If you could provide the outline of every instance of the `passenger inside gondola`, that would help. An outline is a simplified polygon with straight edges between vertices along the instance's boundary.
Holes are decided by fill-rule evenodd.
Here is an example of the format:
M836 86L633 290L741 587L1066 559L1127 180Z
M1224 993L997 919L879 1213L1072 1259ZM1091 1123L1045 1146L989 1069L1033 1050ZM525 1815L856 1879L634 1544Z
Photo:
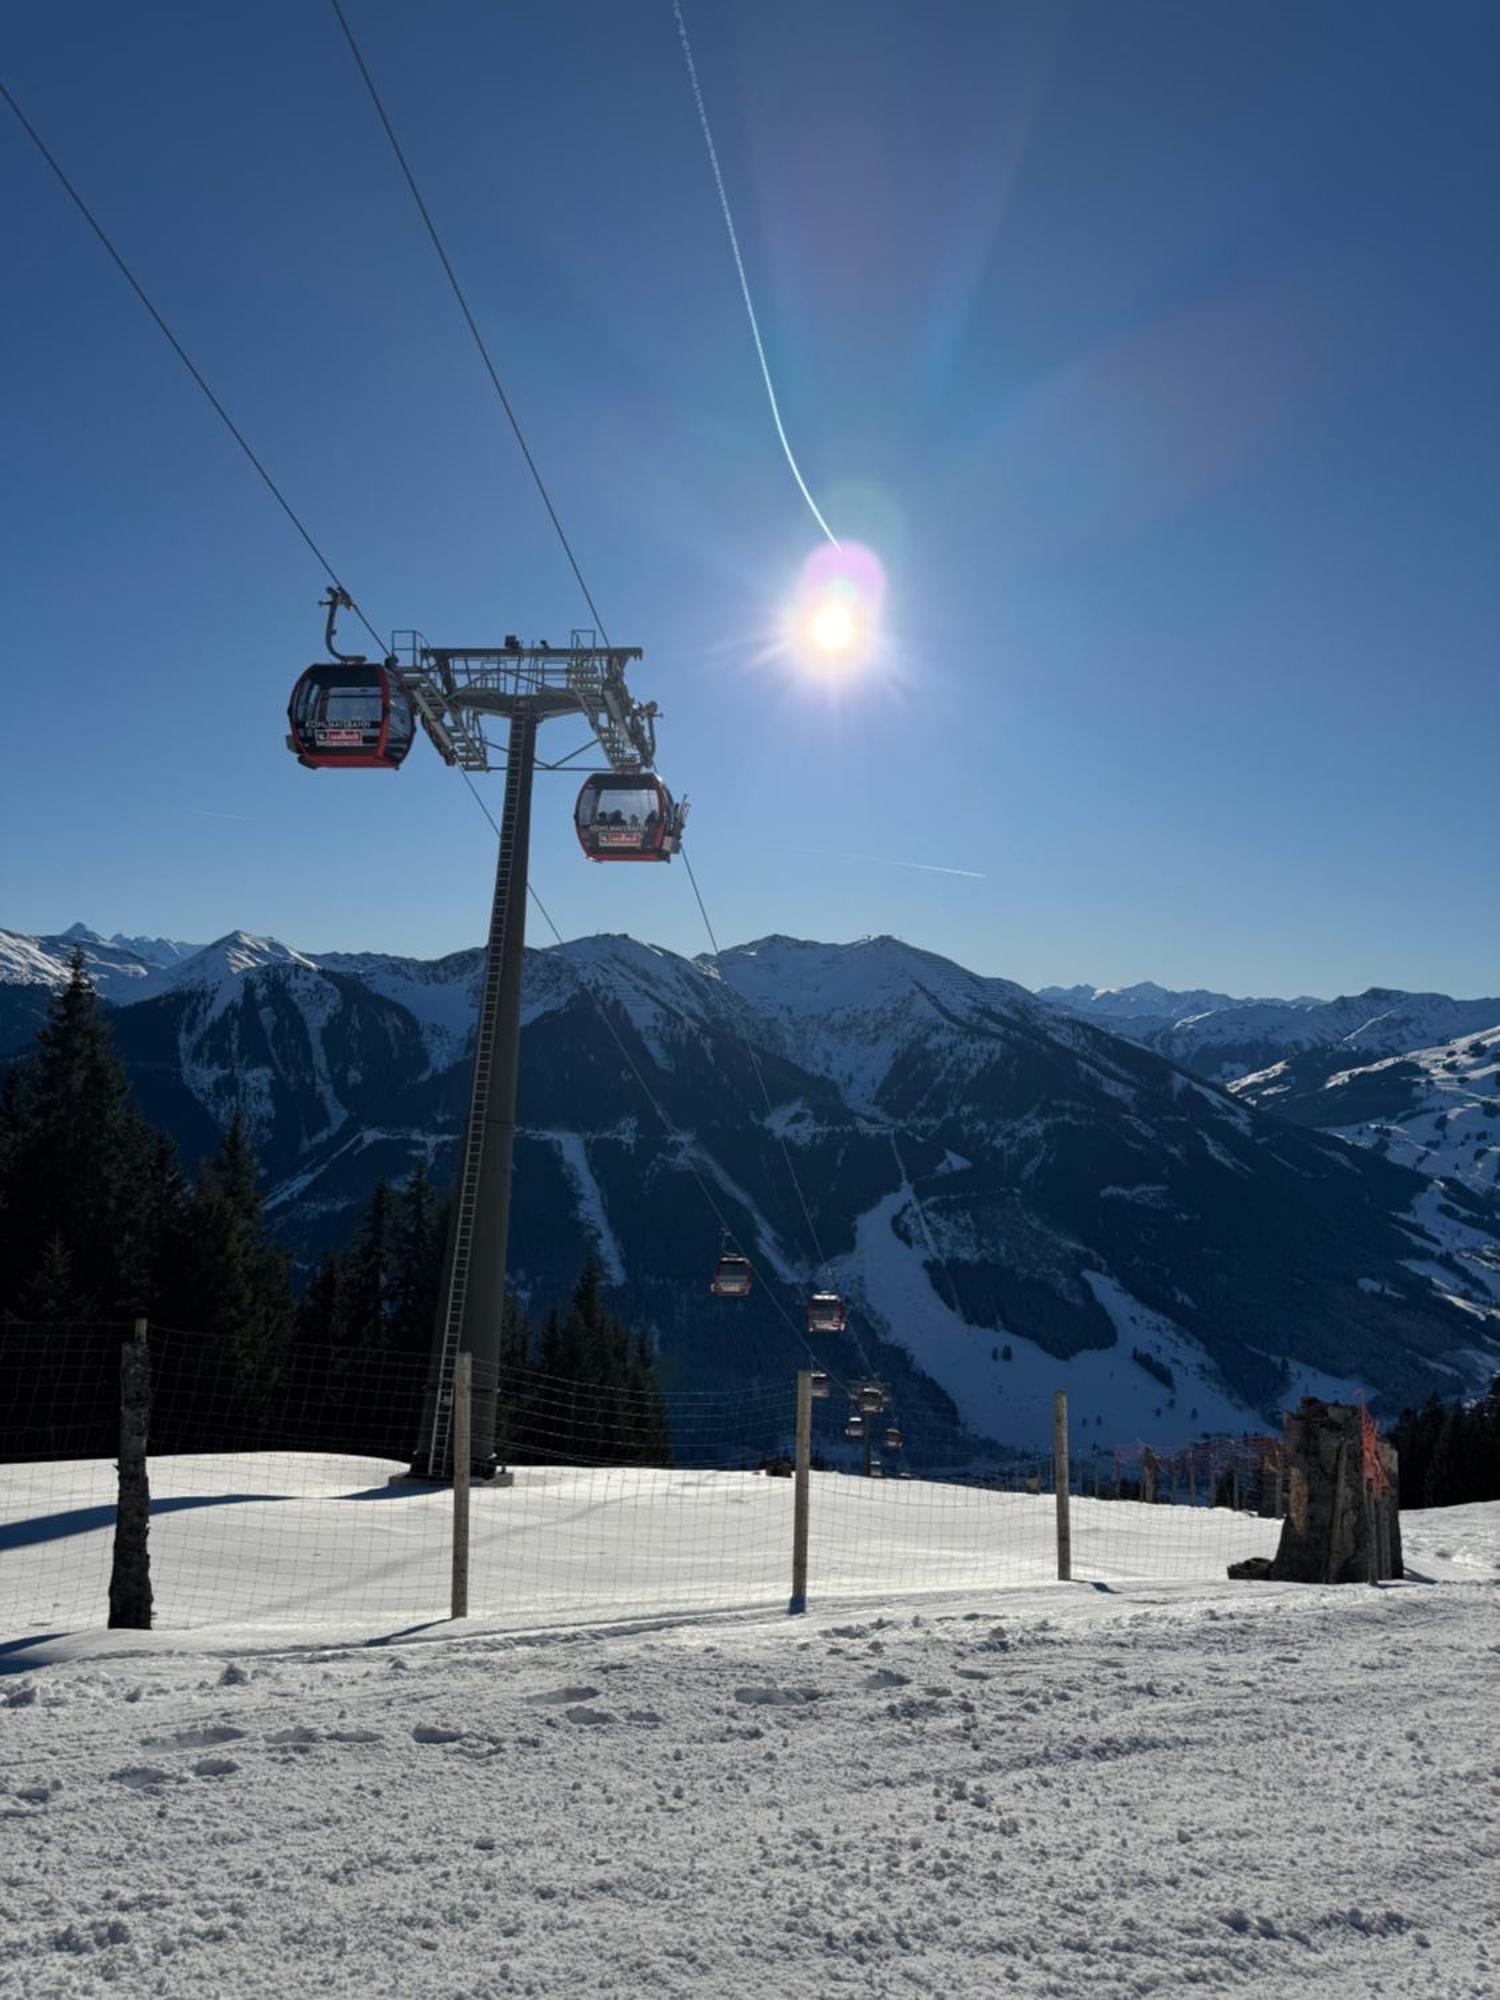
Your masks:
M669 859L680 847L683 813L659 779L652 772L599 773L589 778L580 793L575 813L578 836L585 853L595 860L660 861Z

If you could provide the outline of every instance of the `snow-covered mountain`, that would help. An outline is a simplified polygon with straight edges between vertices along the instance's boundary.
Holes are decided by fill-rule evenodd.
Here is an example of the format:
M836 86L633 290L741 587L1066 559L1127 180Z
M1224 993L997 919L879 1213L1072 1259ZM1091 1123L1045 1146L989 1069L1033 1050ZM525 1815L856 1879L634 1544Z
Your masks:
M929 1054L940 1048L961 1068L972 1030L1004 1014L1061 1032L1024 988L1002 979L980 977L940 957L886 936L866 938L853 945L830 945L775 936L725 952L716 962L720 978L746 1002L763 1035L802 1066L830 1079L855 1110L873 1110L918 1047Z
M1138 1037L1147 1029L1161 1029L1226 1010L1265 1006L1297 1010L1319 1006L1321 1001L1306 996L1292 1001L1238 998L1207 989L1173 990L1148 981L1121 988L1101 988L1086 984L1039 988L1037 997L1051 1005Z
M1379 988L1329 1001L1235 1000L1212 994L1164 994L1167 1001L1207 1001L1211 1004L1164 1016L1130 1012L1129 994L1150 996L1163 990L1147 986L1122 990L1119 995L1100 994L1097 1006L1083 1007L1056 997L1063 993L1091 992L1095 989L1044 989L1040 997L1070 1013L1098 1019L1212 1081L1226 1083L1266 1069L1289 1057L1321 1051L1328 1076L1361 1059L1371 1061L1422 1049L1500 1025L1500 996L1463 1000L1444 995Z
M827 1271L851 1297L857 1338L906 1403L962 1435L1029 1441L1045 1436L1050 1389L1069 1386L1080 1421L1167 1442L1206 1428L1243 1427L1303 1385L1336 1394L1362 1383L1394 1402L1479 1381L1500 1359L1500 1211L1493 1198L1257 1111L1120 1034L888 937L830 946L774 937L697 962L618 936L529 953L512 1244L517 1281L540 1304L564 1291L586 1244L598 1247L622 1309L657 1332L670 1381L685 1388L764 1379L806 1361L797 1315L806 1286ZM138 977L114 1024L146 1115L173 1131L189 1161L209 1149L236 1105L248 1115L266 1171L272 1215L301 1255L343 1238L377 1175L403 1176L418 1156L450 1173L467 1100L467 1047L481 962L477 951L426 962L379 954L308 954L239 933ZM766 1276L744 1306L714 1305L705 1286L722 1216ZM55 940L12 940L35 988L37 958L61 966Z
M1500 1024L1500 997L1459 1000L1440 994L1417 994L1373 987L1365 992L1304 1008L1267 1004L1182 1021L1147 1038L1149 1044L1202 1074L1226 1081L1297 1053L1325 1052L1331 1072L1361 1060L1378 1060L1478 1032Z
M62 933L36 936L0 929L0 1047L8 1046L18 1030L30 1030L45 1014L48 994L66 982L68 960L75 950L81 951L95 990L112 1003L123 1004L156 991L162 974L196 957L201 947L169 939L115 936L106 938L78 922Z
M1429 1048L1327 1073L1325 1052L1290 1059L1234 1081L1229 1088L1238 1099L1379 1151L1381 1156L1434 1176L1455 1179L1484 1194L1500 1190L1500 1026Z

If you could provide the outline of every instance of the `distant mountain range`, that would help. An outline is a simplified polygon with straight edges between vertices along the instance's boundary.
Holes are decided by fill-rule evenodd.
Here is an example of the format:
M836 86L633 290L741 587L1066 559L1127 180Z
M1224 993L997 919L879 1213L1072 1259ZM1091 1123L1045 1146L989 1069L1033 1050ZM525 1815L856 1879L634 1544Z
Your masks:
M529 953L512 1245L517 1284L539 1305L563 1293L586 1246L599 1249L619 1308L655 1331L669 1380L686 1388L765 1380L807 1360L797 1321L804 1291L825 1273L849 1294L855 1336L908 1410L919 1407L956 1460L983 1454L982 1440L1040 1442L1052 1386L1069 1386L1081 1428L1170 1442L1204 1429L1245 1428L1304 1387L1345 1394L1362 1384L1387 1404L1475 1385L1500 1365L1500 1208L1493 1189L1500 1116L1490 1117L1500 1003L1381 993L1340 1001L1250 1001L1137 987L1130 998L1077 988L1037 995L884 937L834 946L776 937L695 961L618 936ZM78 926L54 938L0 933L0 1052L25 1046L75 945L116 1014L116 1037L147 1115L173 1133L189 1162L209 1150L236 1104L254 1129L274 1220L301 1258L343 1237L377 1176L400 1178L420 1156L444 1179L457 1153L481 955L305 954L237 931L200 950L171 940L100 938ZM766 1279L743 1306L711 1301L705 1281L719 1238L716 1207ZM827 1359L854 1368L853 1337Z
M1242 1101L1379 1151L1381 1156L1489 1194L1500 1188L1500 1027L1459 1036L1442 1044L1351 1066L1346 1051L1319 1049L1307 1051L1233 1081L1228 1088Z

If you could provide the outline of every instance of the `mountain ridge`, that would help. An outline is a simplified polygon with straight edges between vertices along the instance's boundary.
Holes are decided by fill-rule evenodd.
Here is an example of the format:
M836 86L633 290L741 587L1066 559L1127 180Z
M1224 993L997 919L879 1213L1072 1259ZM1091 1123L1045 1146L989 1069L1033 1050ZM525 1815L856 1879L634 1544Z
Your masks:
M773 936L698 961L609 935L528 952L512 1242L518 1286L539 1305L565 1290L583 1244L600 1247L622 1307L654 1332L673 1382L714 1387L804 1365L807 1350L793 1326L805 1287L829 1275L846 1290L877 1367L949 1420L955 1440L1044 1438L1050 1386L1069 1385L1083 1424L1105 1413L1162 1442L1200 1428L1252 1426L1298 1386L1407 1398L1476 1381L1500 1350L1500 1210L1480 1191L1441 1181L1258 1109L1124 1035L889 937L832 945ZM398 1178L420 1157L441 1177L451 1169L467 1100L467 1043L482 961L477 950L426 962L383 953L305 954L246 932L229 932L114 1008L115 1034L147 1115L171 1130L189 1161L208 1151L234 1108L246 1111L265 1167L269 1212L302 1257L343 1236L377 1175ZM704 1280L718 1237L717 1211L764 1269L753 1307L712 1308ZM1175 1388L1130 1361L1135 1346L1157 1355Z

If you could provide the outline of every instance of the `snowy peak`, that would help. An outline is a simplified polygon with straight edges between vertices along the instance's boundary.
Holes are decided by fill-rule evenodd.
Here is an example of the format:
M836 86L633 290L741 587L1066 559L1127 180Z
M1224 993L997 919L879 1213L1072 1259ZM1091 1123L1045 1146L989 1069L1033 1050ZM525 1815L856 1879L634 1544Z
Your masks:
M1238 1080L1231 1087L1236 1097L1374 1151L1380 1157L1439 1178L1454 1180L1480 1194L1500 1193L1500 1027L1362 1065L1348 1066L1346 1059L1329 1075L1326 1054L1293 1058Z
M1062 1013L1095 1022L1163 1054L1211 1080L1226 1083L1261 1073L1292 1057L1319 1050L1328 1056L1328 1069L1348 1065L1350 1051L1374 1060L1444 1043L1464 1034L1481 1032L1500 1019L1500 998L1460 1000L1438 993L1414 993L1378 987L1329 1000L1239 1000L1206 991L1172 991L1147 984L1114 992L1086 987L1044 989L1038 997Z
M435 1066L454 1060L465 1046L478 1011L484 967L484 950L475 947L430 961L378 953L321 953L314 962L325 972L355 980L370 991L406 1010L419 1025Z
M1013 982L972 973L950 961L887 937L866 938L847 944L826 944L773 936L723 953L716 961L701 959L697 963L715 966L725 983L754 1009L790 1025L825 1024L850 1014L883 1019L915 1010L929 1016L946 1010L963 1014L982 1008L1032 1019L1038 1014L1035 998Z
M657 1061L673 1066L672 1047L686 1035L702 1045L715 1030L734 1031L723 986L709 967L622 934L601 934L527 952L523 1023L567 1006L585 991L608 1018L623 1013Z
M46 947L45 940L0 929L0 981L19 986L33 985L50 988L62 985L66 980L66 968Z
M724 952L714 963L725 984L740 997L786 1053L805 1068L838 1084L854 1108L875 1112L891 1075L913 1048L1009 1021L1033 1023L1042 1013L1032 995L1014 983L971 973L947 960L887 936L865 938L846 944L827 944L774 936Z
M77 922L61 933L32 936L0 930L0 984L54 988L67 984L69 960L76 949L82 956L88 977L103 998L120 1005L156 990L156 974L198 954L200 947L168 939L105 937Z
M1137 1025L1164 1026L1229 1010L1250 1007L1301 1008L1322 1003L1305 999L1293 1001L1238 998L1206 989L1169 990L1149 980L1120 988L1101 988L1086 984L1038 989L1037 997L1048 1004L1128 1033Z
M139 998L152 997L168 992L206 992L220 1005L235 996L244 979L268 968L300 968L315 974L319 969L316 961L275 940L236 930L176 964L152 974Z

